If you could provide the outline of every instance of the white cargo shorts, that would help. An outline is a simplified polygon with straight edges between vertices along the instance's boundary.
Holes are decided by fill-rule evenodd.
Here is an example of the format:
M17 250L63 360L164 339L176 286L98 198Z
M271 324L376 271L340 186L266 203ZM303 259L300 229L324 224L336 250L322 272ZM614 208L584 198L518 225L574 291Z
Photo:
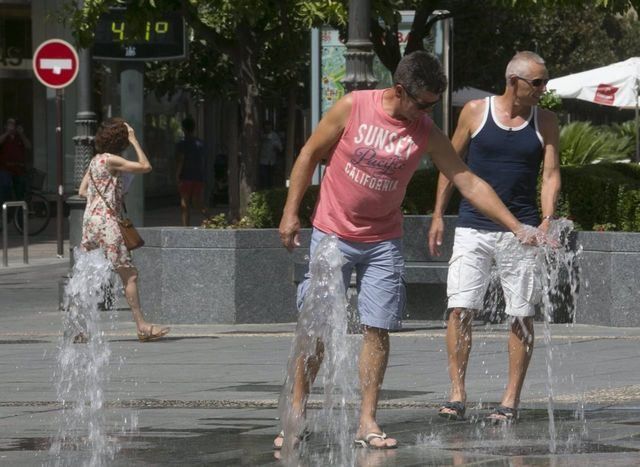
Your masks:
M491 278L491 269L494 263L503 289L506 306L505 310L508 315L520 317L529 317L535 315L535 306L540 302L542 295L542 285L538 247L521 244L512 232L498 232L465 228L456 228L452 255L449 264L447 286L448 308L464 308L476 310L482 309L484 296Z

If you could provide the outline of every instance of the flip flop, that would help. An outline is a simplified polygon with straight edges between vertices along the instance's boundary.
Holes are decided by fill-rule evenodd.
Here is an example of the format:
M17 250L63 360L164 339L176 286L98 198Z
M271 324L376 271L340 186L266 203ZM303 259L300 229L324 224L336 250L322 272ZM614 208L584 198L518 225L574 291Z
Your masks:
M82 332L79 332L73 339L73 343L76 344L85 344L89 342L89 336Z
M391 449L396 449L398 446L398 444L391 446L386 445L378 446L371 444L371 439L379 439L383 440L387 439L386 433L372 433L367 434L364 438L355 439L354 443L357 447L361 447L371 449L378 449L382 450Z
M311 436L311 431L306 428L303 431L297 438L298 443L305 441L307 441ZM279 446L276 445L274 439L273 449L277 451L281 450L284 444L284 431L280 431L276 438L283 438L283 444Z
M460 401L446 401L441 407L438 414L441 417L451 420L455 421L464 420L466 408L464 403ZM444 409L451 410L455 412L443 412Z
M498 405L487 417L487 419L494 424L504 423L506 424L510 424L515 422L517 418L517 409L509 407L502 405Z
M157 340L165 336L170 331L169 327L160 328L160 327L155 325L151 325L150 331L149 333L137 332L137 336L140 342L149 342ZM161 331L154 333L154 328L159 328Z

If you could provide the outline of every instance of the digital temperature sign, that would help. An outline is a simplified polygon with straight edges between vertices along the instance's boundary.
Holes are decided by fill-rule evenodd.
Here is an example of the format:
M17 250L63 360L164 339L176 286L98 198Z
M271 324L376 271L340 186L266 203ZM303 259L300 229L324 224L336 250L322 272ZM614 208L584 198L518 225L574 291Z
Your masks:
M112 10L102 16L97 24L93 48L93 58L97 59L143 61L185 59L186 55L186 44L184 20L179 13L167 13L156 19L144 22L136 31L127 21L124 10Z

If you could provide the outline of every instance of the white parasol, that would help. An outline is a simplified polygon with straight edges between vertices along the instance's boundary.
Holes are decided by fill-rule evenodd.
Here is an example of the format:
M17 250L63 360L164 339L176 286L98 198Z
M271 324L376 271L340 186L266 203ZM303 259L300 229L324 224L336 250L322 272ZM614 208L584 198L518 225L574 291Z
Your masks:
M553 90L562 98L575 98L603 105L627 109L636 109L636 161L640 161L640 138L638 138L639 116L640 68L640 57L633 57L624 61L615 63L602 67L550 80L547 85L547 89Z

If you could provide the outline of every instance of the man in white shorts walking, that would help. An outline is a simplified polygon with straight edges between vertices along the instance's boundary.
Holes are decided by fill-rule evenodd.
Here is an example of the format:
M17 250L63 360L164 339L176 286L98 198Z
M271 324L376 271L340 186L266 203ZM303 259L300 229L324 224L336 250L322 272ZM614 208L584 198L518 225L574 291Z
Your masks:
M470 169L492 186L502 201L519 221L526 225L535 226L546 232L553 217L561 185L558 152L559 131L556 114L536 107L549 79L544 60L534 52L516 53L506 68L506 88L503 95L468 102L462 110L452 143L458 154L465 159ZM447 288L449 315L446 339L448 354L448 367L451 384L449 399L440 409L440 415L450 419L464 419L466 402L465 377L472 341L471 323L475 311L481 308L490 277L491 266L495 263L504 293L507 313L512 319L508 343L509 359L509 374L508 383L500 404L488 417L494 422L510 422L515 420L521 392L534 344L533 315L541 297L540 273L537 269L538 247L520 244L513 234L479 212L464 199L460 206L448 276ZM430 253L438 256L444 229L443 216L454 186L442 173L438 179L437 197L428 239ZM541 165L542 169L541 199L542 221L538 214L536 188Z

